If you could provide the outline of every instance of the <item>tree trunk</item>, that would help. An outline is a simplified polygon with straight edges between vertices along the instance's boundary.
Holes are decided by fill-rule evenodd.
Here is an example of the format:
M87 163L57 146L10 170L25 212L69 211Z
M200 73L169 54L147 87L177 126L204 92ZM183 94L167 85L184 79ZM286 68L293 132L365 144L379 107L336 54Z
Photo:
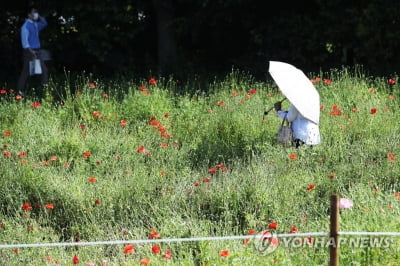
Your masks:
M160 74L167 75L174 73L176 69L177 57L177 50L175 37L173 25L174 19L174 8L173 4L171 0L152 0L155 9L157 20L157 25L158 57L158 62Z

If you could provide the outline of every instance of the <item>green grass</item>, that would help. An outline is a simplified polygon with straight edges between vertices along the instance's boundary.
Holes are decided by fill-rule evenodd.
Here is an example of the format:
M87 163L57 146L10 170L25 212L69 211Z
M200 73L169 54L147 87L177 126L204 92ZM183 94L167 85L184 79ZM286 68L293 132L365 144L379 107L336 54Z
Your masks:
M68 80L53 83L40 108L31 107L32 99L16 100L10 92L1 96L0 109L0 223L0 244L18 243L73 242L77 237L82 241L134 239L148 239L151 229L155 228L162 238L179 238L209 236L242 235L253 229L257 231L267 230L270 222L278 222L277 233L288 233L293 225L301 232L329 231L329 197L333 192L354 201L354 208L341 210L341 231L400 231L400 197L394 196L400 189L399 86L389 87L385 79L367 77L363 74L343 69L317 75L333 81L327 86L323 80L315 84L321 96L321 129L322 144L312 148L284 148L276 143L276 133L281 121L272 113L262 121L263 109L283 97L271 82L256 82L249 75L233 71L225 80L212 82L207 88L197 88L171 80L160 79L155 87L144 81L96 81L95 89L89 86L89 78L83 77L73 84ZM203 242L161 244L161 254L152 254L151 244L135 245L135 254L124 255L124 246L102 246L58 248L21 248L17 254L11 249L0 249L0 260L3 265L53 265L45 259L59 260L62 265L71 265L75 253L82 263L108 261L110 265L139 265L142 258L149 258L154 265L327 265L329 251L325 248L285 248L281 246L273 253L266 256L255 250L251 242L246 245L241 241ZM394 237L391 247L355 249L343 245L340 252L340 262L344 265L396 265L400 259L400 241ZM153 116L171 137L161 136L160 129L148 124ZM339 116L329 115L334 104L344 113ZM169 260L161 257L167 248L171 250L173 258ZM65 105L58 105L49 95L63 98ZM229 256L225 258L219 256L220 250L229 250ZM22 204L31 203L32 210L22 210ZM390 151L397 160L391 162L387 156ZM151 94L138 89L143 84ZM305 190L309 184L316 184L313 190ZM371 108L377 108L377 114L370 114ZM211 167L216 167L216 173L208 173ZM89 183L89 177L95 177L97 182ZM144 152L137 152L140 146L146 147ZM298 156L293 161L289 157L292 153ZM248 94L250 89L256 89L256 94ZM49 203L53 204L53 209L44 208ZM126 120L127 126L121 126L121 120ZM90 158L82 156L89 150ZM189 94L176 91L196 91ZM11 152L11 158L2 154ZM18 152L27 152L20 158Z

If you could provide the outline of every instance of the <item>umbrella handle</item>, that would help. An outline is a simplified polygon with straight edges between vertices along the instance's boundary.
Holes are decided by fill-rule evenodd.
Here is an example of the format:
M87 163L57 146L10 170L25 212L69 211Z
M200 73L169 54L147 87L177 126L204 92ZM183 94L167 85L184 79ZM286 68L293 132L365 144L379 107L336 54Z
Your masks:
M271 108L265 111L264 110L263 120L267 114L268 116L268 113L274 109L274 107L273 107L271 107ZM281 103L285 101L286 100L288 99L286 98L285 98L280 101L279 102Z

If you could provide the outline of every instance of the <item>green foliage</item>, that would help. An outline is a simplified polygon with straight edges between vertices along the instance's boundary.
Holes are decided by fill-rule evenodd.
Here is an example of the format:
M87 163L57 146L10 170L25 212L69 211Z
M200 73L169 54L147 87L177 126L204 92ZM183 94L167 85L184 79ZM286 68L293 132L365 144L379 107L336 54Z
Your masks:
M322 144L315 147L283 148L276 143L275 137L280 121L271 114L262 120L264 108L283 98L271 83L254 81L249 75L234 71L221 81L216 80L201 92L172 80L158 79L156 85L125 80L105 81L98 79L92 84L93 77L81 77L71 86L69 80L52 84L49 91L61 91L62 105L47 97L39 108L32 108L30 99L17 100L8 92L0 97L0 223L0 243L34 243L85 240L148 239L151 228L155 228L164 238L246 234L251 228L257 231L266 230L270 222L278 222L278 233L287 233L293 225L301 232L327 231L329 226L329 197L333 192L354 201L354 208L341 210L341 231L399 231L399 175L399 88L397 83L390 88L385 79L369 77L359 70L342 69L318 74L315 84L321 96L321 124ZM19 255L8 249L0 249L0 257L10 265L25 264L45 264L49 258L69 264L76 253L83 263L108 261L114 265L139 263L141 258L150 258L153 264L190 265L210 264L227 265L273 265L275 260L283 265L318 265L326 263L328 252L323 248L286 248L282 245L272 254L264 256L255 250L251 243L246 245L237 241L205 242L161 244L162 251L171 248L173 257L171 261L152 253L150 244L135 245L136 254L124 256L122 246L106 246L67 248L19 249ZM340 257L343 264L381 264L394 265L399 259L399 241L393 237L391 248L352 249L346 246L341 247ZM230 250L228 258L219 257L220 250ZM33 210L22 210L23 203L29 203ZM177 91L195 91L191 94L173 94ZM341 115L334 115L333 110L342 110ZM297 159L290 159L290 154L297 154ZM310 184L316 185L312 190L306 190ZM395 158L390 161L389 151ZM371 115L372 107L378 110Z

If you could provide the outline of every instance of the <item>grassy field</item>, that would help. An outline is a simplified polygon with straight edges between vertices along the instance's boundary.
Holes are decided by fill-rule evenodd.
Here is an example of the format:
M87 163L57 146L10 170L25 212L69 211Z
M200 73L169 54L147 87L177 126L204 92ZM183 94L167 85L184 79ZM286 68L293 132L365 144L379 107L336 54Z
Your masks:
M0 92L0 244L89 241L239 235L262 231L277 225L276 233L329 231L329 197L333 192L354 202L352 209L341 209L341 231L400 231L400 127L399 86L383 78L372 78L356 71L350 72L344 69L311 76L321 96L321 145L311 148L283 148L275 141L280 120L272 113L263 120L264 108L283 98L270 79L265 82L256 82L248 75L234 71L223 80L217 80L204 88L194 81L186 84L167 79L104 81L85 76L73 83L67 78L52 84L47 95L39 105L33 98L19 99L7 88ZM84 247L0 249L0 265L71 265L78 262L83 265L136 265L149 263L158 265L327 265L328 248L287 248L281 245L271 254L265 255L256 250L250 241L230 241L148 244L130 246L114 245ZM398 265L400 258L400 240L392 237L390 248L365 248L341 247L340 262L344 265ZM66 95L61 103L53 100L51 96ZM188 90L192 93L175 93Z

